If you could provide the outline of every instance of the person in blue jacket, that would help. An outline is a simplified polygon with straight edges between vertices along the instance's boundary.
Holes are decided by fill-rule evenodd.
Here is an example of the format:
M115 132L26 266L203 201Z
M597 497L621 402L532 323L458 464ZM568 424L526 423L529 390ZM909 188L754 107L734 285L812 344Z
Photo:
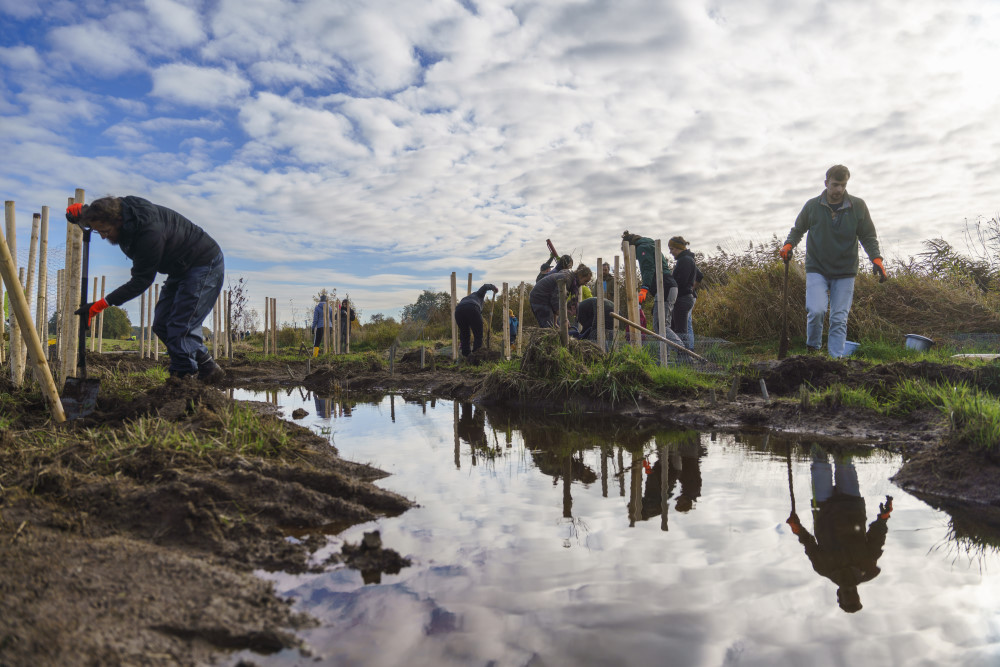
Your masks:
M319 301L314 310L312 326L314 334L314 347L313 356L317 357L329 330L333 329L333 310L328 305L328 296L321 293ZM326 322L324 322L324 309L327 315Z

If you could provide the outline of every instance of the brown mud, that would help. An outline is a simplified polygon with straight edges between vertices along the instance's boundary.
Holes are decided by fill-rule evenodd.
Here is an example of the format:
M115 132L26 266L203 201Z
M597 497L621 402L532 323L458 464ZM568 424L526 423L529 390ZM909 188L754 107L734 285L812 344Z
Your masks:
M212 388L193 380L171 380L142 392L133 400L101 394L95 414L60 427L70 444L57 450L15 446L15 439L45 426L47 415L40 400L22 404L0 437L0 594L0 664L219 664L233 651L247 649L264 654L299 645L295 631L312 623L278 598L253 570L313 571L342 566L357 568L367 583L410 564L374 533L320 564L309 558L327 539L351 525L403 512L414 503L373 485L385 472L342 460L328 441L293 423L283 422L293 444L282 457L185 453L145 444L135 426L137 418L153 416L194 432L215 428L229 405L228 387L267 389L300 386L324 396L345 392L384 392L530 407L614 413L641 425L659 423L718 430L758 429L793 439L880 447L903 453L905 464L893 480L908 490L943 503L958 500L1000 507L1000 468L981 455L946 444L947 422L933 410L897 420L822 402L807 405L800 397L800 387L819 389L837 383L888 392L902 378L961 381L995 393L1000 385L1000 364L985 364L977 368L926 363L881 365L799 356L746 368L733 401L722 391L670 396L643 391L615 407L598 397L553 395L528 386L520 394L499 396L478 364L497 355L485 353L455 366L441 353L420 363L419 351L396 357L390 374L385 360L370 354L350 363L329 364L317 359L258 363L243 359L219 360L227 376ZM145 370L156 364L121 355L90 355L87 366L95 377ZM136 446L117 450L112 458L94 446L90 430L102 424ZM546 359L526 354L531 373L545 374ZM253 404L265 420L279 420L270 404ZM760 388L762 378L770 396L765 401Z

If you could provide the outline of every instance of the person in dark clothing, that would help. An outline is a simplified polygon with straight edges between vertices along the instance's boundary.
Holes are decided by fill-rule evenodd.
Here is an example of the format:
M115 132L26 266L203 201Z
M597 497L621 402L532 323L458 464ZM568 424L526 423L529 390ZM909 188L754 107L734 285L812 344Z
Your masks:
M655 240L651 238L630 233L626 230L621 237L635 247L636 258L639 265L642 282L639 292L638 299L641 306L647 298L656 296L658 289L663 289L664 315L666 331L659 331L659 325L658 306L655 300L652 313L653 319L652 329L672 342L683 347L683 343L672 328L672 312L675 306L678 290L677 284L669 267L666 256L661 257L662 283L658 288L656 281Z
M348 299L344 299L341 304L339 317L340 321L341 353L347 353L348 332L352 322L356 321L356 315L354 309L350 307L350 303Z
M572 269L573 265L573 260L571 255L564 255L558 258L553 254L547 261L540 266L540 270L535 280L536 283L547 275L567 269ZM558 260L553 268L552 265L554 260Z
M698 297L698 290L704 277L700 269L696 268L696 274L693 289L693 294L692 307L688 314L687 329L687 348L694 351L694 342L693 317L692 318L694 304L696 305Z
M860 494L857 472L850 455L837 456L833 471L825 451L814 445L811 472L814 495L813 512L815 537L805 529L794 510L786 521L802 545L816 572L838 585L837 596L839 606L847 613L857 612L862 608L857 585L875 578L881 571L876 563L882 554L887 532L887 522L893 509L891 496L886 496L886 502L880 503L878 515L865 532L866 510L864 498Z
M512 309L509 309L509 332L511 345L514 345L516 342L519 324L519 319L514 313Z
M87 314L88 328L92 318L110 305L119 306L142 294L154 281L158 272L168 275L155 307L152 330L166 346L170 357L169 371L172 377L196 376L206 383L218 382L225 374L209 353L203 342L202 323L213 307L222 289L224 276L224 258L220 246L205 231L177 212L135 196L100 198L90 205L74 204L67 208L66 217L71 222L98 232L102 238L119 247L133 262L130 280L99 300L86 304L76 313Z
M467 359L472 352L477 351L482 346L483 332L482 308L487 291L492 291L495 295L498 290L494 284L483 284L477 291L463 298L457 305L454 312L455 320L459 330L461 354ZM470 348L470 338L473 340Z
M597 297L591 297L580 302L577 311L577 323L580 338L597 340ZM609 330L613 328L614 319L611 315L614 310L614 304L610 299L604 299L604 308L605 330Z
M574 271L567 269L551 273L539 280L532 289L529 295L529 303L538 323L539 327L546 328L552 327L556 323L559 306L559 290L558 283L560 279L566 280L567 295L568 301L575 305L578 287L588 283L592 277L592 271L586 266L582 264Z
M314 333L314 349L313 356L317 357L326 337L328 329L332 331L333 325L333 310L328 305L328 298L326 294L321 294L319 302L314 309L312 326ZM324 321L324 310L326 313L326 321Z
M694 290L698 275L698 271L693 253L687 249L688 243L682 236L674 236L668 242L669 253L675 258L675 265L672 273L678 289L677 296L670 320L670 327L679 337L683 335L687 339L688 317L694 303ZM687 348L691 349L692 343Z

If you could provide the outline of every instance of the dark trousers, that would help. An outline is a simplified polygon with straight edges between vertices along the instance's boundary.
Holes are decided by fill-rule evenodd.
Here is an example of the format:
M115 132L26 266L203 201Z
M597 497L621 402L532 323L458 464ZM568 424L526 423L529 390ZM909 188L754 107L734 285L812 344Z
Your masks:
M679 336L682 341L687 341L687 337L688 317L694 305L694 299L693 295L685 295L683 296L678 296L673 308L670 325L671 330Z
M533 313L540 328L549 328L553 326L555 322L555 314L547 301L542 302L528 301Z
M455 310L455 318L459 331L460 345L463 356L467 356L481 347L483 335L483 322L481 309L470 303L458 305ZM473 340L472 346L470 351L470 333Z
M170 357L169 371L173 372L188 373L198 372L198 358L205 359L210 355L203 343L202 324L214 306L223 286L224 272L224 258L221 251L209 265L193 267L181 275L169 275L162 288L154 312L152 330L165 345Z
M318 327L315 329L314 340L314 347L322 347L326 334L326 327Z

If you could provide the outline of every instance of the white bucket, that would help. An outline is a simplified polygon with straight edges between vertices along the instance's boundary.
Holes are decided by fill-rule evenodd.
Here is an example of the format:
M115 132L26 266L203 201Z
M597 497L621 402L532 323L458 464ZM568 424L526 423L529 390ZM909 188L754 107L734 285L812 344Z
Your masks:
M845 341L844 351L843 356L850 356L854 354L858 348L860 344L856 342L850 341Z
M906 348L913 349L919 351L927 351L934 344L933 340L923 336L915 334L905 334L906 345L905 343Z

